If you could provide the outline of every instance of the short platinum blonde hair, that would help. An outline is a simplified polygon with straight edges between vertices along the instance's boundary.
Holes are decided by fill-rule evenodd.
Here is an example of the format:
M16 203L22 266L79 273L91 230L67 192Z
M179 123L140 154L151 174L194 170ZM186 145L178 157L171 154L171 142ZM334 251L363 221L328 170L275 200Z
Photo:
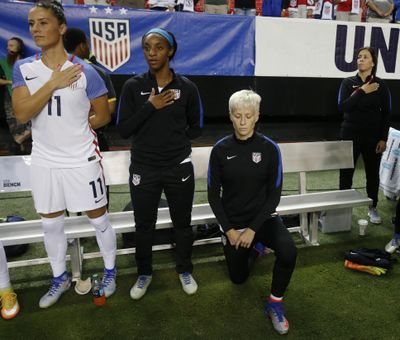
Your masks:
M239 109L245 107L250 107L254 109L254 112L259 112L260 108L261 97L255 92L251 90L241 90L232 94L229 100L229 113L231 114L238 110Z

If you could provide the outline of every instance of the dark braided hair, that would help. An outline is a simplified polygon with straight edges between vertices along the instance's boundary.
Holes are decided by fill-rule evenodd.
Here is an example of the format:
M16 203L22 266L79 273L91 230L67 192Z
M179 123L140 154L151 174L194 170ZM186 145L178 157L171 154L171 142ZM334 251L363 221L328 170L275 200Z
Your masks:
M40 0L35 4L35 8L36 7L42 8L50 10L53 14L58 20L60 25L61 24L67 24L66 18L64 13L64 9L62 5L58 1L52 0Z
M67 52L72 53L77 47L79 45L82 43L86 43L87 39L84 31L78 28L68 28L66 32L63 37L64 42L64 46L67 51Z

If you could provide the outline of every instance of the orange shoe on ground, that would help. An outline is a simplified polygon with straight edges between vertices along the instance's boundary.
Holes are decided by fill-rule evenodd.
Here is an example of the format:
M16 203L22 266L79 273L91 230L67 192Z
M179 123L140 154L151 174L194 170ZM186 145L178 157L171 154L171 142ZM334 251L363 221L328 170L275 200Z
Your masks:
M13 318L19 313L20 309L17 298L16 294L12 288L10 288L6 289L0 290L1 313L1 315L4 319L8 320Z

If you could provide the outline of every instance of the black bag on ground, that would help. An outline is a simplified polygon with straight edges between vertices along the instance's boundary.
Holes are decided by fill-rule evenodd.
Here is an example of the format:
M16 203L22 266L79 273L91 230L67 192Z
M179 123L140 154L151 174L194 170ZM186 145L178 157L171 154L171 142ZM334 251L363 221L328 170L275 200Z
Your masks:
M391 257L391 254L387 253L387 252L380 249L359 248L359 249L350 250L346 252L344 256L346 260L362 265L373 266L389 269L394 261Z
M289 215L281 216L283 223L286 227L287 228L300 226L300 215L296 214L293 214Z
M220 225L216 223L211 223L209 224L202 224L193 226L194 232L194 236L195 240L206 239L218 237L220 237L222 233L221 232Z
M154 234L154 238L153 245L166 244L171 244L175 242L174 240L173 229L163 229L161 230L156 230ZM135 232L130 232L128 233L123 233L122 236L123 243L122 248L132 248L136 246ZM168 207L168 203L165 199L161 199L159 204L159 208ZM129 202L123 210L124 211L132 211L133 209L132 202Z
M7 257L15 257L20 256L27 252L29 245L27 244L21 244L17 245L3 246ZM25 219L19 216L11 215L1 219L3 223L4 222L14 222L25 221Z
M194 240L205 239L219 237L221 233L219 225L215 223L205 224L191 226L193 227ZM154 238L153 245L168 244L175 244L174 229L166 229L156 230L154 234ZM131 232L127 233L123 233L122 236L123 244L122 248L131 248L136 247L135 232ZM161 199L159 204L159 208L168 207L168 203L165 199ZM132 211L133 209L132 202L129 202L123 211Z

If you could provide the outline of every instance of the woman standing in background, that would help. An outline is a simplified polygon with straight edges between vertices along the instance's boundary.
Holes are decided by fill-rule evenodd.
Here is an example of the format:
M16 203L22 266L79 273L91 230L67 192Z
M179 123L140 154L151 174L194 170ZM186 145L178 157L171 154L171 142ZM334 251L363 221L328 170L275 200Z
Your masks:
M341 138L344 140L351 140L353 143L353 149L354 169L340 169L340 182L339 186L341 190L352 188L352 180L358 157L362 154L366 176L366 186L368 197L373 200L368 213L371 223L377 224L381 224L381 218L378 213L377 209L379 185L379 170L381 155L386 150L386 143L390 124L391 102L391 97L390 92L384 81L376 76L377 64L377 56L374 50L370 47L362 47L357 54L357 63L358 71L356 75L343 80L339 92L338 102L339 108L343 113L343 121L341 125Z

